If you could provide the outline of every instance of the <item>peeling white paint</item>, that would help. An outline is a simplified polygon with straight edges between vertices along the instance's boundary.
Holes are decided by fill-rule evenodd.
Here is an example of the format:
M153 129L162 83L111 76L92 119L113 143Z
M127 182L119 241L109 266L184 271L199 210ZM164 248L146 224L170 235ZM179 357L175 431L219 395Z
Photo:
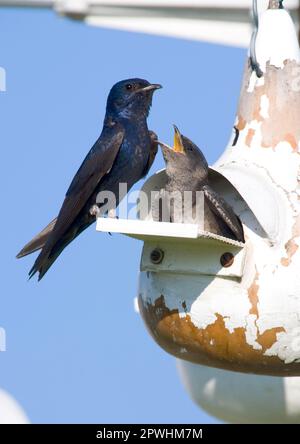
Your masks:
M268 356L277 356L287 364L294 362L300 362L300 357L299 350L294 350L292 346L293 340L293 335L281 332L283 333L277 333L277 340L272 347L268 349L265 353Z
M247 92L251 93L253 92L255 87L257 86L257 82L259 78L257 76L255 71L252 71L252 73L249 81L248 88Z
M247 92L252 93L256 87L260 87L264 85L265 81L264 77L257 77L255 71L253 71L250 78Z
M256 323L257 319L257 315L252 314L247 317L246 322L247 322L246 331L245 336L246 334L246 339L247 343L253 347L253 349L260 350L262 349L262 347L257 341L258 329Z
M265 119L269 118L269 108L270 102L268 96L265 94L261 96L260 111L260 115Z
M233 190L220 187L219 192L227 193L225 197L245 224L245 231L247 238L246 255L242 280L216 275L178 274L165 272L153 273L141 273L140 280L141 298L153 304L163 294L167 309L178 310L181 319L188 313L192 322L197 329L205 329L216 322L220 315L229 333L233 334L237 328L244 328L246 344L267 356L275 356L285 363L300 362L300 272L300 227L296 229L295 224L300 215L300 163L299 136L295 134L284 135L282 140L275 146L265 147L263 143L264 122L270 122L270 97L263 93L260 98L259 116L241 127L236 145L232 148L232 140L225 152L213 168L227 178L238 191L244 200ZM296 34L289 16L284 10L268 10L261 18L257 46L257 54L262 67L265 71L269 62L280 70L284 68L286 59L300 61ZM258 79L253 72L249 79L247 94L257 93L256 87L269 80L268 76ZM294 97L291 103L291 115L300 114L300 95ZM261 344L262 334L271 331L270 337L275 342L266 350ZM252 304L249 298L249 287L256 284ZM199 254L206 258L207 247L199 249ZM186 259L178 253L178 264ZM209 342L212 346L217 338L211 337ZM182 299L186 304L186 310L182 306ZM294 139L299 146L295 147Z

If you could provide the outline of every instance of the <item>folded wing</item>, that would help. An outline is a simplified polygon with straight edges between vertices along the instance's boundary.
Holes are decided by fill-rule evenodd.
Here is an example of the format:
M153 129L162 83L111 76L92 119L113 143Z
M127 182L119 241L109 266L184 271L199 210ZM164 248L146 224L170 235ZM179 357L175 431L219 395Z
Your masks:
M244 235L243 227L241 222L238 216L234 212L231 206L217 193L208 185L202 187L206 200L211 210L217 217L221 218L235 236L237 240L241 242L245 242Z
M112 122L109 125L105 125L100 136L88 154L74 177L68 190L52 231L51 231L43 248L29 274L31 278L37 272L39 272L39 280L46 273L53 261L50 260L54 254L56 245L66 233L77 217L103 178L111 169L118 153L124 137L124 129L122 125L118 123ZM61 244L60 246L60 252L62 251Z

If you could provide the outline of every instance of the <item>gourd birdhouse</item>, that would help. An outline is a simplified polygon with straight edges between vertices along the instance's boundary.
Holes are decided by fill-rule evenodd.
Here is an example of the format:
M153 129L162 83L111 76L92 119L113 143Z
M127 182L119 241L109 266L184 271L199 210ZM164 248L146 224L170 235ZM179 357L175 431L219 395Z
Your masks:
M261 17L255 43L255 61L251 56L247 61L232 139L225 151L209 172L209 183L232 207L243 223L245 235L245 244L201 230L196 225L153 222L150 210L140 221L120 221L98 220L98 230L119 231L144 241L139 282L139 302L140 312L151 335L162 348L178 358L195 363L229 370L266 375L287 376L300 375L300 165L299 141L300 137L300 70L298 41L293 23L287 11L273 7L271 2L269 8ZM161 171L150 178L145 184L142 191L147 194L164 187L166 179L165 171Z

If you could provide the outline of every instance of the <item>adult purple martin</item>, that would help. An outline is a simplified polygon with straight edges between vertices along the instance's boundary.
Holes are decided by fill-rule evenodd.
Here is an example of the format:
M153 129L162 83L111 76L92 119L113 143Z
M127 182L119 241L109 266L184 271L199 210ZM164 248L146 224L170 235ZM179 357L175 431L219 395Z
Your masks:
M38 281L42 278L67 245L95 221L98 212L95 208L97 195L102 191L109 191L115 194L117 206L119 202L119 183L126 183L128 190L139 180L147 174L154 160L157 150L157 138L154 132L148 130L147 119L152 102L152 97L155 90L162 87L158 84L152 84L145 80L136 78L119 81L112 88L108 96L103 128L100 136L87 155L74 177L67 191L58 216L23 248L16 257L20 258L40 249L41 251L29 273L30 277L39 272Z
M175 196L178 192L184 199L184 192L187 191L191 192L192 203L191 208L194 213L196 208L196 191L202 191L204 195L204 230L213 233L236 240L241 242L245 242L242 223L231 207L213 188L209 181L208 173L209 169L206 159L201 150L189 139L181 134L176 126L174 126L175 131L173 148L159 141L161 146L164 159L166 163L166 169L167 181L165 189L169 194ZM173 208L169 209L170 218L172 222L176 222L174 218L174 203L170 200L170 207L173 203ZM197 214L192 214L193 218L197 220ZM183 199L178 204L182 205Z

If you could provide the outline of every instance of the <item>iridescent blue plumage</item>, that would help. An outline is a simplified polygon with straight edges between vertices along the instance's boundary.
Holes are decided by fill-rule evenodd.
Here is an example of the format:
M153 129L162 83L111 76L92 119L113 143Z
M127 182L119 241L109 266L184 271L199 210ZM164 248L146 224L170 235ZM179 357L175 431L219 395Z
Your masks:
M52 223L24 247L17 257L21 257L43 248L29 274L31 278L37 271L41 279L65 247L73 240L95 220L95 215L90 210L96 203L99 191L110 191L115 194L117 206L119 202L119 183L126 183L128 190L147 173L153 161L157 151L156 135L148 130L147 119L151 105L153 92L162 86L155 84L151 84L146 80L134 78L122 81L114 85L109 94L107 102L106 113L102 133L87 155L72 181L66 195L58 216Z

